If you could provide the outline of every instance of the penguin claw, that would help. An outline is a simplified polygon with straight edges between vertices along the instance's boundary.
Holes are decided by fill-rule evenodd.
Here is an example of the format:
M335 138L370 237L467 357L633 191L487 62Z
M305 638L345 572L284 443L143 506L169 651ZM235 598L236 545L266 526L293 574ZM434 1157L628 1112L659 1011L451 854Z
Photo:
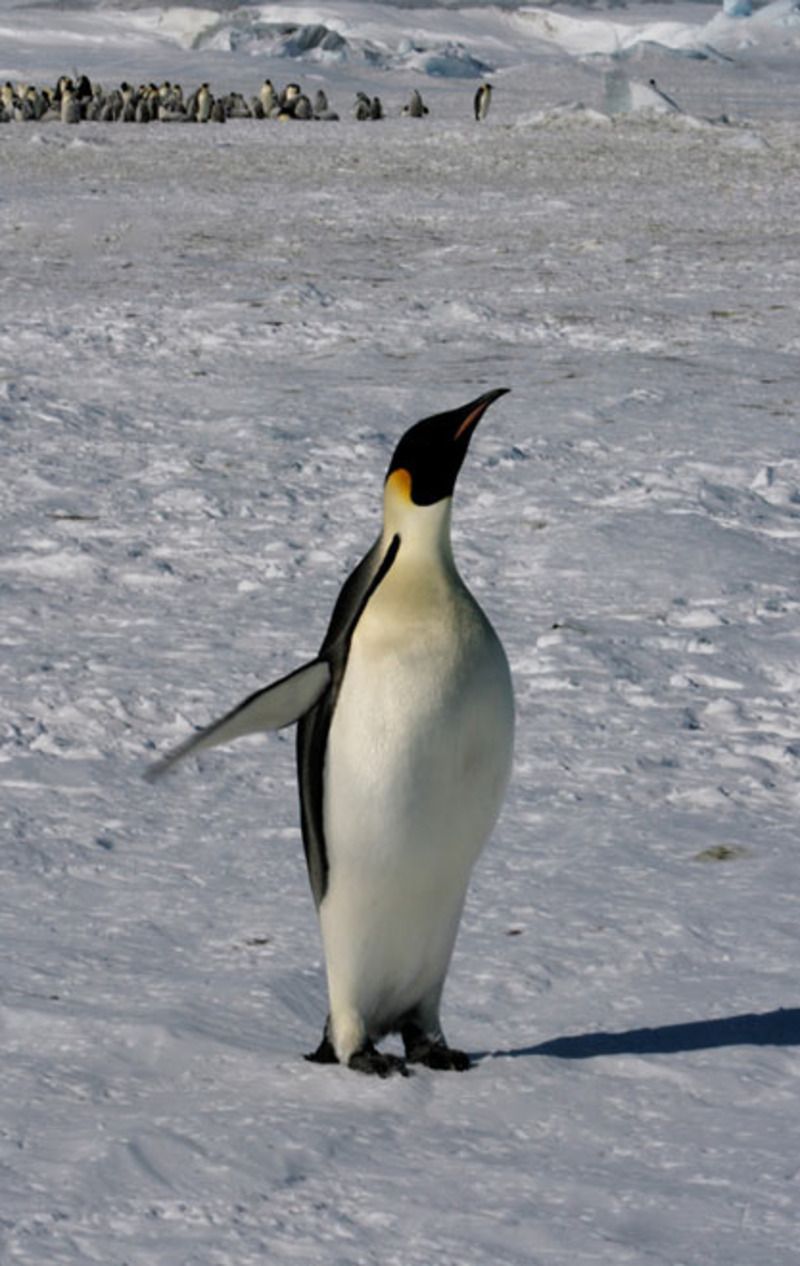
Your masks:
M472 1068L472 1061L466 1052L452 1048L440 1042L422 1041L406 1053L410 1063L418 1063L435 1070L457 1071L461 1072Z
M356 1071L386 1079L396 1073L404 1077L409 1077L410 1073L405 1060L398 1056L380 1052L370 1044L352 1054L348 1061L348 1067Z

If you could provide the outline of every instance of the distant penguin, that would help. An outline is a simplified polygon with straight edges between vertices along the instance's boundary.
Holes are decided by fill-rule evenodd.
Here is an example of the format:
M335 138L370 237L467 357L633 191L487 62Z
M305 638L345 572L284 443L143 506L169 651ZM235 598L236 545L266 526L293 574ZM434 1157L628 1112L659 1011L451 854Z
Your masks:
M474 113L476 121L480 122L486 119L491 103L492 89L491 83L485 82L480 85L475 94L474 99Z
M196 110L196 117L198 122L203 123L207 122L210 118L213 104L213 98L211 94L207 83L203 83L197 93Z
M284 86L279 96L279 103L283 110L291 106L292 101L300 95L301 89L299 84L292 82Z
M339 117L338 113L332 108L324 90L319 89L316 94L314 103L313 116L316 120L325 121L338 121Z
M378 121L384 119L384 114L381 100L377 95L370 101L370 116L371 120Z
M111 92L100 110L99 119L105 122L115 122L120 119L123 107L121 96L117 89Z
M225 104L222 99L218 98L212 101L212 103L209 117L212 122L225 124L227 118Z
M311 102L307 95L300 93L291 101L291 111L292 117L298 120L310 120L313 116L313 110Z
M224 104L226 116L231 119L252 118L252 113L250 107L245 100L242 94L238 92L231 92L224 100Z
M15 122L31 122L36 121L37 116L36 112L35 97L32 96L29 88L20 86L22 91L13 97L12 117ZM78 112L80 120L80 110L78 106Z
M420 93L417 89L413 89L409 101L402 109L401 113L406 116L415 118L426 116L429 112L428 108L424 103Z
M80 104L75 94L72 89L66 89L62 92L61 99L61 121L65 124L76 124L80 122L81 115Z
M456 571L450 539L451 496L472 436L487 408L505 392L493 390L455 410L424 419L402 435L390 463L384 486L382 534L343 586L318 656L277 683L259 691L158 763L148 776L157 777L184 756L248 734L299 723L297 753L304 847L323 938L330 1008L321 1044L309 1058L380 1076L407 1072L406 1062L459 1071L470 1067L469 1055L447 1045L439 1018L440 1001L472 868L494 825L509 774L513 734L513 695L506 656L492 626ZM401 1034L406 1058L380 1052L374 1044L391 1031Z
M187 122L187 112L183 102L181 86L165 84L158 90L157 117L161 122Z
M89 121L99 121L102 109L105 103L105 95L102 89L98 86L94 91L92 98L89 101L82 103L82 117Z
M274 88L270 80L266 78L259 91L259 97L265 117L269 116L271 110L276 103L276 96Z
M49 95L47 90L38 90L32 87L28 92L29 99L32 105L34 117L37 121L43 119L50 114L51 106Z
M196 118L197 100L199 89L195 89L190 92L184 103L184 108L188 118L194 122Z
M354 115L357 121L368 121L371 117L371 102L369 98L363 91L359 91L356 95L356 100L354 106Z

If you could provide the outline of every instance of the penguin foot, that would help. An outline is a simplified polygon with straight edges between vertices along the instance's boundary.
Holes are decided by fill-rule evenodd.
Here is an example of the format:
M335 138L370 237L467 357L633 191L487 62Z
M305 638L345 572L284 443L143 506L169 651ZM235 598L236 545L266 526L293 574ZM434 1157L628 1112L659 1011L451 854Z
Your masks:
M337 1064L339 1061L332 1044L326 1032L325 1032L319 1046L316 1050L305 1055L304 1058L309 1061L324 1064Z
M348 1061L348 1067L357 1071L382 1078L386 1078L396 1073L405 1077L410 1075L404 1059L398 1056L380 1052L370 1043L368 1043L351 1055Z
M449 1047L444 1042L431 1040L424 1037L420 1037L406 1047L406 1056L409 1063L419 1063L432 1069L439 1070L465 1071L472 1067L472 1061L466 1052Z

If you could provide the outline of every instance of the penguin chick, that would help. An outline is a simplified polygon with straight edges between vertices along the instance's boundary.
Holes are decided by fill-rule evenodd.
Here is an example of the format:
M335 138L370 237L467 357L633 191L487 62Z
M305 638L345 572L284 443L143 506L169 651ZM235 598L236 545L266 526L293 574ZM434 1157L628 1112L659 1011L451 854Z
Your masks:
M371 102L368 96L364 92L360 91L356 93L356 100L354 106L354 116L357 121L368 121L371 117Z
M61 96L61 122L67 124L76 124L80 122L81 115L80 104L77 97L72 89L63 89Z
M456 410L423 419L404 434L395 449L384 484L382 532L342 589L317 658L252 696L155 765L147 777L157 777L185 756L253 732L280 728L298 721L297 758L304 849L323 940L330 1008L321 1043L310 1059L381 1076L407 1072L407 1062L460 1071L470 1067L468 1055L447 1045L438 1011L472 867L493 828L509 775L513 735L513 698L508 663L496 633L457 572L450 540L451 496L473 433L487 409L506 389L490 391ZM380 1052L374 1044L391 1031L401 1033L406 1060Z
M249 118L253 117L252 110L240 92L231 92L224 100L225 111L227 118L236 119Z
M314 118L319 121L339 121L339 114L332 108L325 92L323 89L319 89L316 94L314 104Z
M300 93L291 101L291 113L293 118L299 120L310 120L313 116L313 109L310 100L307 95Z

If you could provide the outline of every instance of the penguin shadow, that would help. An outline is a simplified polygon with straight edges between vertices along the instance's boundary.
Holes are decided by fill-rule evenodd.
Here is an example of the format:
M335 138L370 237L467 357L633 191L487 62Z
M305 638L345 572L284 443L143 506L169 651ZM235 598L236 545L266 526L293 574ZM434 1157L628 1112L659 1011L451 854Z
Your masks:
M724 1018L616 1032L603 1031L555 1038L536 1045L506 1050L498 1050L476 1054L476 1058L516 1058L540 1056L570 1060L578 1060L619 1055L665 1055L742 1045L765 1046L800 1046L800 1008L779 1009L767 1013L737 1015Z

